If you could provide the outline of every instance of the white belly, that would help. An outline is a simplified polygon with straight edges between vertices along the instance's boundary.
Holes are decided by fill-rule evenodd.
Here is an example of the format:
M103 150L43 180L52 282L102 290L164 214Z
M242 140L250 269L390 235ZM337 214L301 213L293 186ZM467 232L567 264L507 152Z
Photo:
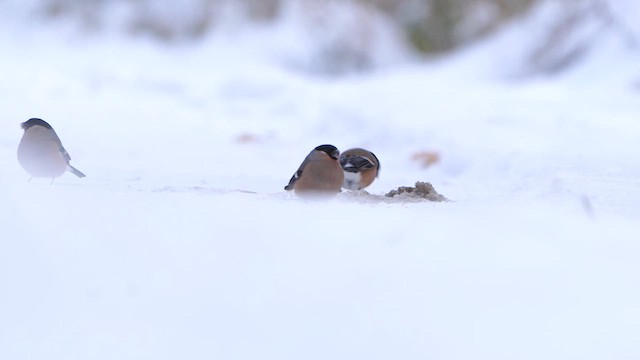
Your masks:
M348 172L344 172L345 176L343 184L343 188L350 190L359 190L359 186L361 178L361 175L358 173Z

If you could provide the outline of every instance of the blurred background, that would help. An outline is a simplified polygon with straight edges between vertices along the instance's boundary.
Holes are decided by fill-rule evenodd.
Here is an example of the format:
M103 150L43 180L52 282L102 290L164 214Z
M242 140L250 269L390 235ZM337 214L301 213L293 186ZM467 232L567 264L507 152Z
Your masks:
M145 0L32 0L14 3L35 14L37 21L74 23L78 32L115 32L134 37L146 37L168 46L201 41L217 33L242 32L249 28L258 29L285 27L296 33L301 44L289 44L292 52L305 52L290 60L296 66L307 71L332 74L369 70L409 56L428 58L448 54L470 46L518 21L522 21L535 12L542 12L531 32L521 56L518 70L524 73L555 73L567 69L585 57L603 34L612 34L636 49L640 43L639 6L632 0L319 0L186 0L178 2ZM290 40L290 35L280 39L281 43Z

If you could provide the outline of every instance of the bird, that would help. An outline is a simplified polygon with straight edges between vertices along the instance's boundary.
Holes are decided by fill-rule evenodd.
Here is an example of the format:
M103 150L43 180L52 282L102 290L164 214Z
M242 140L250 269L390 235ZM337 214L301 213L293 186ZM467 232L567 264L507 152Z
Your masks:
M27 121L20 124L24 132L17 151L18 162L31 177L41 177L54 179L61 176L66 170L81 178L87 176L69 164L71 159L53 128L44 120L37 118L32 118Z
M344 172L344 180L342 187L349 190L361 190L367 187L378 177L380 169L380 163L375 154L367 150L360 148L353 148L343 152L340 156L339 161Z
M340 153L338 149L332 145L325 144L315 147L306 157L298 169L291 178L288 184L284 189L288 191L293 190L295 194L303 198L324 197L328 197L336 195L340 191L344 178L344 173L338 160Z

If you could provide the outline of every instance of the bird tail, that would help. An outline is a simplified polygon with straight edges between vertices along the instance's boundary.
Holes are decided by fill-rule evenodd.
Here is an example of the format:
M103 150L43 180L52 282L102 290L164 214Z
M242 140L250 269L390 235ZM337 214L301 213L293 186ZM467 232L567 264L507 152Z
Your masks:
M76 176L81 178L86 177L86 175L77 169L73 167L70 165L68 165L68 170Z

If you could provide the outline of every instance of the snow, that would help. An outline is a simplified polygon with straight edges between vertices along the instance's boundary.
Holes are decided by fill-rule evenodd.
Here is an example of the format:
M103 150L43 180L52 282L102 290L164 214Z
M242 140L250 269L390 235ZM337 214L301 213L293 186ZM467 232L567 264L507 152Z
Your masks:
M514 77L514 58L504 53L519 47L531 25L527 21L456 55L422 63L398 62L371 72L329 78L290 67L284 47L276 46L284 31L213 35L202 42L169 46L107 33L81 35L56 22L39 25L9 2L0 6L0 91L3 104L0 125L0 230L0 359L364 359L632 359L640 357L640 291L637 284L640 225L640 122L638 52L611 36L601 37L597 51L568 72L552 77ZM309 151L323 142L342 148L363 147L375 152L383 165L380 176L367 191L377 195L416 181L430 181L451 203L360 203L343 194L328 202L306 202L281 190ZM50 185L48 178L29 181L14 155L21 135L20 122L38 116L52 123L84 180L67 173ZM420 151L437 151L442 161L426 169L410 158Z

